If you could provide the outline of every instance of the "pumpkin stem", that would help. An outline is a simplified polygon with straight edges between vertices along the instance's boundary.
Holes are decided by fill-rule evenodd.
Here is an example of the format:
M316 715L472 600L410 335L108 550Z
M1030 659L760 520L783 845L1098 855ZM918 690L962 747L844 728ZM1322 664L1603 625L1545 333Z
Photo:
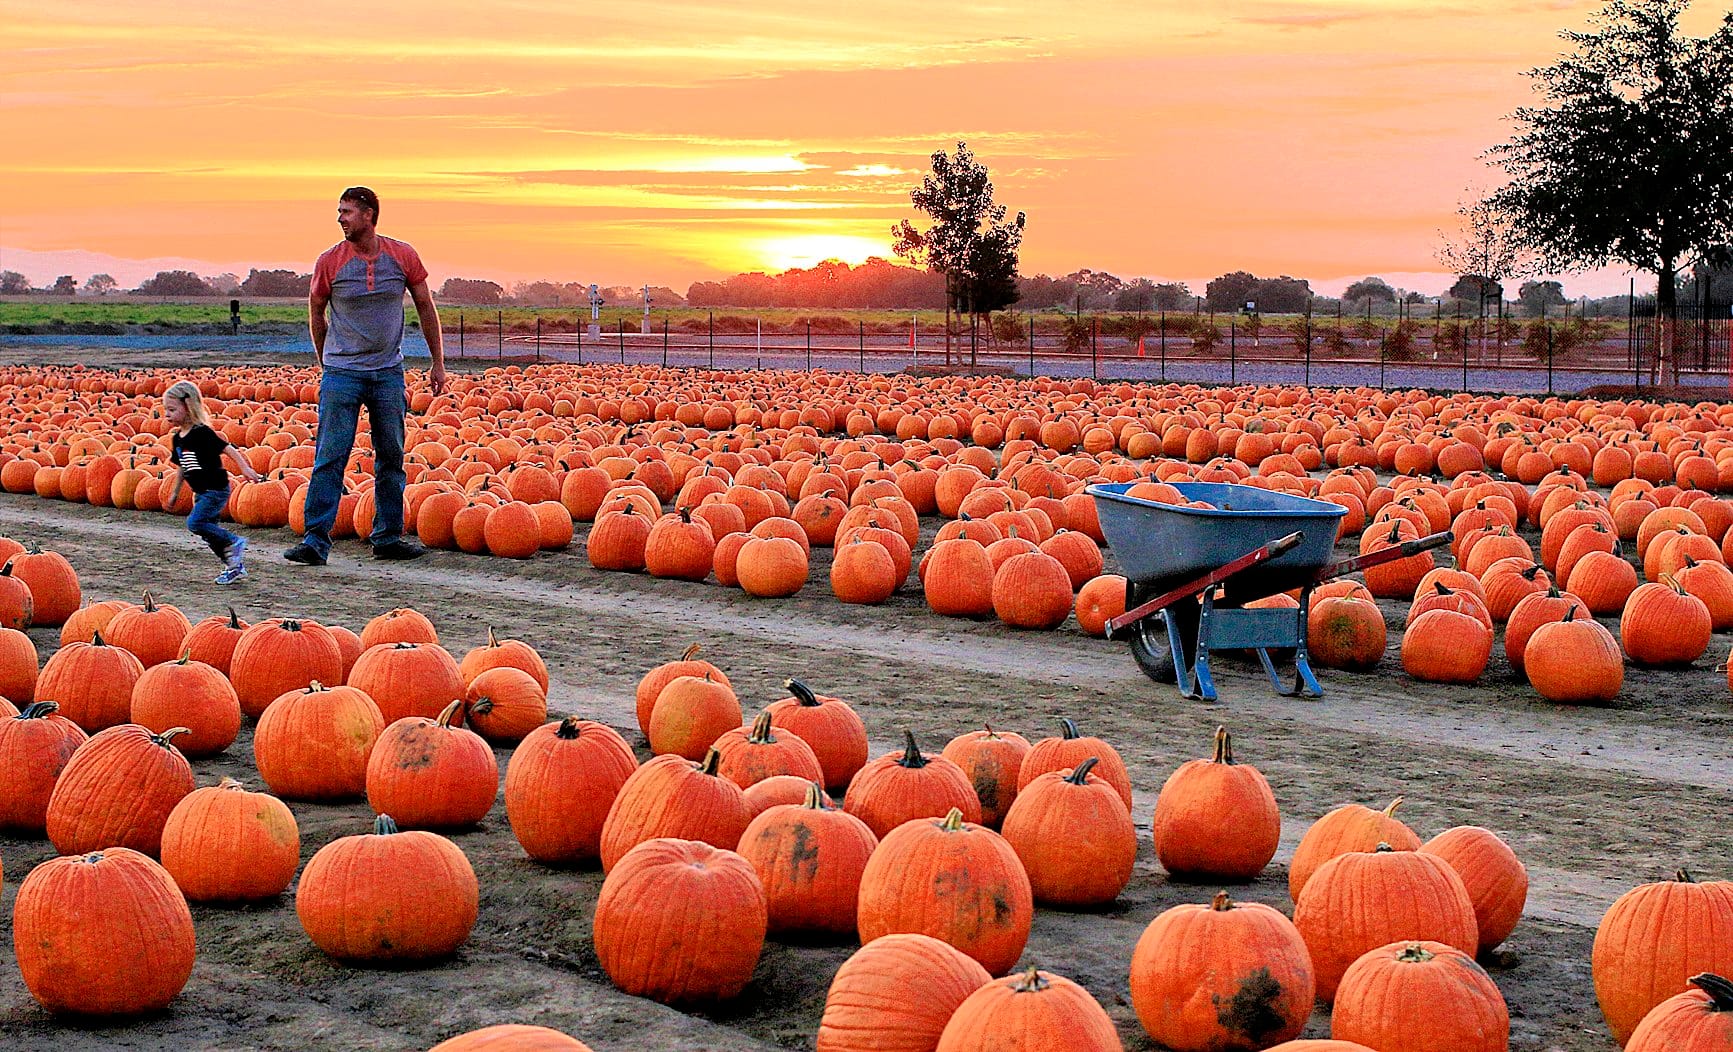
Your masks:
M191 645L187 645L183 647L176 664L184 666L190 663Z
M1383 814L1387 817L1394 817L1395 813L1404 801L1403 797L1398 796L1384 809Z
M15 718L20 719L38 719L49 715L58 710L59 706L57 702L51 701L39 701L26 706Z
M834 806L830 801L822 786L815 782L809 782L807 786L806 795L803 807L808 809L823 810L834 810Z
M772 732L772 715L768 707L757 716L751 726L747 739L749 743L758 745L775 744L776 740Z
M940 824L940 828L949 832L960 831L964 824L962 813L957 807L951 807Z
M280 628L286 631L293 631L297 632L302 630L301 624L298 620L291 618L285 618L280 620Z
M1397 961L1403 963L1423 963L1434 959L1435 955L1423 946L1417 943L1408 945L1396 957Z
M322 691L325 689L321 682L315 679L310 682L308 689L308 693L317 693Z
M1451 590L1440 580L1434 580L1434 586L1437 594L1441 596L1448 596L1452 594Z
M160 746L168 747L173 738L183 734L191 733L190 727L178 726L168 729L156 735L151 735L151 741Z
M693 643L687 647L683 653L680 660L685 661L692 661L702 648L700 643Z
M487 647L492 648L499 646L496 637L494 628L490 626L487 635Z
M230 776L224 776L215 788L221 790L244 791L245 787L244 783Z
M1027 972L1023 974L1012 984L1011 989L1017 993L1030 993L1043 991L1048 988L1049 982L1038 970L1036 966L1031 966Z
M906 746L904 756L897 762L903 767L913 769L924 768L929 762L920 752L915 737L911 729L905 729Z
M1681 867L1676 872L1675 881L1683 883L1697 883L1696 879L1692 873L1685 867Z
M1721 1013L1733 1012L1733 982L1713 973L1703 973L1692 977L1689 982L1696 986L1710 997L1710 1012Z
M1393 853L1394 849L1389 843L1380 841L1377 845L1374 853Z
M373 830L374 835L390 835L395 834L399 831L396 822L387 814L381 814L376 817Z
M1217 891L1212 899L1211 910L1217 912L1224 912L1234 908L1234 904L1231 900L1229 893L1225 890Z
M450 728L453 722L462 718L462 711L466 703L466 699L460 698L452 701L444 708L436 719L436 724L443 728Z
M696 769L699 773L717 777L721 755L717 749L711 747L707 752L704 758Z
M93 646L106 646L99 629L93 629L91 644Z
M1233 758L1231 735L1224 726L1218 726L1214 736L1215 746L1213 762L1231 765L1235 762Z
M1081 737L1080 732L1075 722L1069 718L1062 718L1062 740L1073 740Z
M1089 773L1099 762L1099 757L1091 756L1082 761L1065 779L1068 783L1081 786L1086 784Z
M147 613L154 613L157 609L151 592L145 591L143 594L143 610Z
M785 680L785 687L797 701L799 705L806 707L819 706L821 703L815 693L800 679L791 677Z

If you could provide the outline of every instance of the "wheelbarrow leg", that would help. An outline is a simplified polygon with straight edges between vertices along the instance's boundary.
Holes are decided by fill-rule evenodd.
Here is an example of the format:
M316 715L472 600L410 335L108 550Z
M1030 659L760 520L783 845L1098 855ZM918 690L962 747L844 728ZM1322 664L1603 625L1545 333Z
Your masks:
M1296 673L1295 687L1291 694L1319 697L1324 693L1310 666L1307 646L1309 619L1309 607L1313 588L1308 587L1302 590L1298 612L1298 642L1294 654Z
M1182 681L1181 686L1182 694L1189 698L1216 701L1218 697L1210 667L1210 644L1212 623L1215 617L1213 587L1206 592L1201 601L1197 626L1195 651L1192 661L1192 670L1195 689L1188 689L1188 684Z

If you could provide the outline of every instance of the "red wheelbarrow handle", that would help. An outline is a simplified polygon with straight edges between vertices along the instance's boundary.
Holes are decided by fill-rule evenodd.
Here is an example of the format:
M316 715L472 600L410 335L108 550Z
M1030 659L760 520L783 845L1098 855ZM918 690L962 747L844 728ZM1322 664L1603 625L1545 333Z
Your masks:
M1108 631L1116 632L1182 599L1199 594L1248 568L1281 555L1298 545L1304 537L1302 532L1294 532L1238 557L1206 574L1147 601L1106 622Z
M1447 544L1454 538L1449 530L1420 538L1402 542L1396 545L1326 565L1314 579L1314 583L1320 583L1403 558L1410 557Z

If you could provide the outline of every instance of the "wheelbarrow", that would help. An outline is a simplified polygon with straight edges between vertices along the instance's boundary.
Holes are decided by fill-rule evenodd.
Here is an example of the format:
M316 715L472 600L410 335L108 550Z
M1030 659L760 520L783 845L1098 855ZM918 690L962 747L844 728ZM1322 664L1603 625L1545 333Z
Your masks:
M1100 525L1127 579L1126 612L1107 622L1109 638L1126 638L1138 666L1155 681L1175 683L1186 698L1217 699L1209 655L1216 650L1253 651L1279 694L1321 696L1323 691L1309 664L1306 642L1311 590L1323 582L1448 544L1452 536L1446 531L1357 557L1331 562L1339 521L1347 510L1334 504L1248 486L1217 483L1173 483L1184 498L1209 503L1208 509L1166 504L1128 496L1132 483L1089 486L1086 491L1095 499ZM1295 589L1300 591L1298 608L1246 608L1245 603ZM1275 664L1280 655L1294 664L1293 686L1286 686Z

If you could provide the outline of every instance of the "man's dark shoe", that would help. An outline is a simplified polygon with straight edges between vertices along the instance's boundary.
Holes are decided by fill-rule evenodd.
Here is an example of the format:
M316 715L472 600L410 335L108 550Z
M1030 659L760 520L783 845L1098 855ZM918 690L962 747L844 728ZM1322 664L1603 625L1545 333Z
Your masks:
M375 545L373 549L373 557L378 560L392 560L399 561L416 559L426 554L428 550L419 543L403 539L398 539L382 545Z
M283 558L288 561L309 566L325 566L328 559L311 546L305 543L300 543L283 552Z

